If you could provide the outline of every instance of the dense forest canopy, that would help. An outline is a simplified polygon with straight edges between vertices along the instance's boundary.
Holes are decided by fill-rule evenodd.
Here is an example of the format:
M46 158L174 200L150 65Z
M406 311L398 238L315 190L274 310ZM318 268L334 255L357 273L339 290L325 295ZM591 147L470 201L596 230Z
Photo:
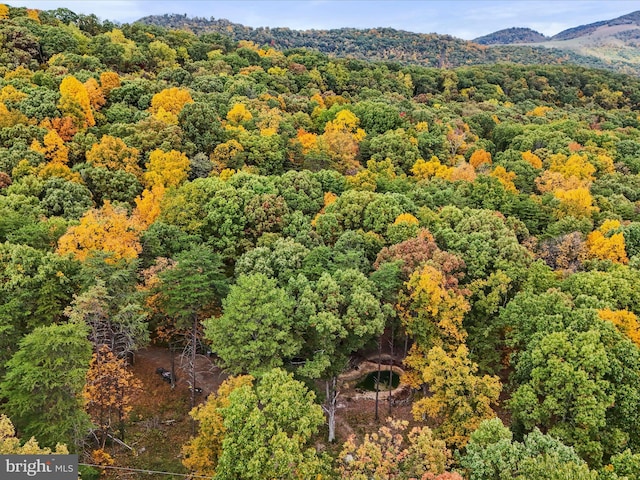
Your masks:
M77 450L86 463L108 466L136 467L224 479L284 478L559 479L640 479L640 291L640 78L567 64L525 66L507 62L451 69L333 57L303 48L284 49L216 33L195 34L141 23L118 25L64 9L45 11L0 6L0 453ZM362 423L346 414L344 373L362 358L381 358L383 351L394 367L401 368L405 404L389 403L390 421ZM154 379L136 376L127 360L151 342L158 351L182 352L182 373L160 369ZM198 396L196 365L205 352L229 377L206 398ZM162 451L143 452L163 434ZM373 401L350 399L364 411Z

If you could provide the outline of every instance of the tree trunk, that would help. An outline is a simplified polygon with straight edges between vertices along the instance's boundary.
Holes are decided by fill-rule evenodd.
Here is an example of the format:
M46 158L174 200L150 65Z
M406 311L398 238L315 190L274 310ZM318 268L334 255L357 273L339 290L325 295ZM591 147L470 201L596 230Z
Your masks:
M328 417L328 424L329 430L328 441L332 443L335 439L335 417L338 392L336 391L337 383L337 377L335 376L325 381L326 391L326 404L324 408Z
M380 337L378 341L378 354L377 375L376 384L375 407L375 421L377 422L379 419L379 413L378 409L379 405L379 392L380 386L381 364L381 350L382 338Z
M392 325L391 333L390 348L390 356L389 373L388 396L388 403L389 415L391 415L392 401L392 381L393 375L394 353L395 330Z
M195 406L196 384L196 356L197 334L197 324L198 320L197 315L194 315L193 325L191 339L191 407L192 410ZM194 419L192 419L192 435L195 436L196 432L196 423Z
M196 354L197 332L197 321L198 323L197 315L194 316L191 339L191 373L191 409L195 408L196 382Z
M174 341L170 339L169 344L171 356L171 389L174 389L176 384L175 383L176 377L175 372L175 368Z

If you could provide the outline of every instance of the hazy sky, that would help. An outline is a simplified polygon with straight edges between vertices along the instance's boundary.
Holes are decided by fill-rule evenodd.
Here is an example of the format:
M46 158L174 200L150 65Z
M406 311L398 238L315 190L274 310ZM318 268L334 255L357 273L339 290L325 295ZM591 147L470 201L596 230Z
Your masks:
M636 0L398 0L214 0L179 0L3 0L10 5L36 8L45 10L66 7L78 13L95 14L101 19L123 22L132 22L143 16L154 14L175 13L204 17L225 18L233 22L251 26L288 27L294 29L324 29L344 27L366 28L371 27L391 27L415 32L449 34L465 39L470 39L509 27L528 27L547 35L553 35L567 28L617 17L640 9L640 3Z

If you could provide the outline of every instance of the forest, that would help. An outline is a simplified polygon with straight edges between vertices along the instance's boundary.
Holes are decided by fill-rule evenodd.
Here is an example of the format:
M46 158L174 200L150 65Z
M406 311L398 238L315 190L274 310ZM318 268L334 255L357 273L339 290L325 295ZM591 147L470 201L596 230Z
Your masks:
M493 480L638 479L640 470L640 78L574 65L521 65L506 63L448 68L334 57L303 48L284 49L214 33L198 34L140 23L118 25L64 9L44 11L0 5L0 453L79 453L82 479L110 478ZM369 364L377 375L368 394L350 380Z
M278 49L309 48L332 56L381 61L389 61L443 68L509 62L519 64L572 64L623 72L634 75L640 73L636 52L596 52L607 44L603 39L595 49L583 51L539 45L508 45L514 43L544 42L547 38L537 32L526 29L506 29L469 42L452 36L433 33L423 34L389 28L362 29L344 28L325 30L293 30L288 28L250 27L223 19L190 18L185 15L166 14L143 17L138 22L173 29L186 30L197 34L216 33L224 35L236 41L246 40ZM553 38L563 39L589 32L587 25L570 30ZM629 18L637 24L639 12L611 20L611 24ZM634 47L632 40L620 37L624 43ZM619 34L635 34L638 30L630 30Z

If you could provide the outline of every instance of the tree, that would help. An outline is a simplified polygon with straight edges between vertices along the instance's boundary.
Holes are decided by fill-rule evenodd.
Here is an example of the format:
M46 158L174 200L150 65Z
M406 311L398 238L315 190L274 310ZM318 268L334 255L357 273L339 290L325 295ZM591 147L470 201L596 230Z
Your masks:
M143 347L148 343L149 339L146 320L147 314L131 292L110 294L104 279L98 277L94 274L91 280L96 283L74 298L70 306L65 309L65 314L71 322L79 323L89 328L88 339L92 342L94 350L98 352L104 347L108 347L110 353L121 359L127 359L130 354ZM124 290L130 290L124 277L127 268L120 265L115 265L116 272L115 277L107 280L118 284L117 288ZM90 276L94 266L84 266ZM102 264L103 273L111 268L106 265ZM99 259L95 259L96 265Z
M150 162L146 164L147 171L144 175L144 180L147 187L151 188L155 186L159 186L166 188L179 185L186 180L190 166L190 162L186 155L176 150L172 150L167 152L158 149L151 152L149 158Z
M615 220L608 220L603 223L599 229L592 232L587 236L586 245L589 251L589 256L593 258L606 259L616 262L626 264L628 260L625 248L625 240L623 232L612 233L621 228L620 222Z
M464 295L456 289L447 287L446 275L428 263L414 273L407 284L408 293L407 298L400 300L403 307L401 317L407 333L412 336L419 345L426 350L435 345L442 346L448 349L454 348L465 340L467 334L462 325L463 316L470 310L470 306Z
M184 357L188 359L191 375L190 383L192 393L191 397L192 407L195 406L196 376L196 367L195 360L202 319L212 314L227 291L227 280L223 273L223 265L219 256L204 246L196 246L176 256L177 265L166 270L160 274L160 283L157 290L159 294L158 303L164 312L175 321L176 328L185 332L187 346Z
M323 422L322 409L314 403L315 395L307 390L303 384L281 369L274 369L265 373L255 386L243 385L233 390L229 395L229 405L220 409L225 432L215 480L248 480L258 478L276 478L285 480L319 478L326 468L324 461L308 443Z
M330 157L332 167L341 172L348 172L357 170L360 165L356 158L359 151L359 142L363 140L366 135L363 129L357 128L359 120L353 113L346 109L338 112L334 120L327 122L325 126L324 132L318 140L322 150L326 151Z
M548 333L517 363L521 370L519 374L525 381L520 384L509 402L509 408L514 412L514 418L522 423L529 430L538 425L546 426L548 433L573 446L582 456L597 465L602 460L603 450L600 440L607 422L607 410L614 400L606 376L611 365L598 331L592 330L569 336L567 332Z
M82 409L81 393L91 356L91 345L87 339L87 330L84 325L70 323L36 328L19 342L19 349L7 364L7 372L0 386L0 394L5 401L4 410L14 419L16 426L28 436L35 436L47 447L62 441L70 445L78 445L88 432L89 418Z
M173 87L171 88L165 89L153 96L151 100L151 113L157 115L164 111L177 116L179 114L186 104L193 103L193 100L188 90Z
M284 290L278 287L276 281L262 274L240 275L235 284L231 287L227 296L223 301L223 314L218 318L212 317L204 321L206 338L210 340L212 351L220 357L226 369L234 373L249 373L253 375L259 375L270 369L284 365L284 361L298 354L302 342L296 333L294 320L292 314L294 305L293 301Z
M62 81L60 85L60 92L61 96L57 107L62 111L64 115L73 118L77 127L81 129L87 128L95 125L95 120L91 109L90 98L86 88L82 83L73 76L67 76Z
M451 453L447 448L444 441L435 439L429 427L414 427L408 434L406 443L403 436L409 422L403 421L395 421L389 418L386 425L380 427L376 433L365 435L361 444L357 445L353 434L344 444L339 456L340 462L337 467L337 471L341 478L352 480L385 480L391 478L401 480L409 480L414 478L440 480L447 478L454 480L463 480L459 475L453 473L450 477L441 476L451 462Z
M68 148L65 146L63 141L58 134L56 130L50 130L44 137L42 146L36 139L32 144L31 149L44 155L47 160L53 163L66 164L68 163Z
M233 123L238 124L249 121L253 118L252 114L247 109L244 104L236 103L228 112L226 116L227 120Z
M210 395L205 403L191 410L190 415L198 424L198 434L182 447L183 459L181 463L195 475L214 477L218 461L222 453L222 444L226 431L221 411L230 405L229 395L237 388L247 385L252 387L254 379L250 376L235 376L226 380L221 384L216 393Z
M511 432L502 424L501 419L496 418L482 422L476 431L472 433L465 453L460 460L461 466L467 471L469 480L504 480L514 478L521 480L530 479L542 480L547 479L555 479L560 480L572 478L589 479L596 478L595 472L590 472L586 464L576 453L573 448L567 446L552 436L541 433L537 428L525 436L522 442L513 442Z
M94 252L111 252L115 259L124 258L131 259L136 258L141 251L138 237L139 233L135 224L125 211L119 208L114 208L110 202L106 201L100 209L89 210L80 220L80 225L70 227L58 242L58 253L72 253L78 260L84 260Z
M636 345L640 348L640 326L636 315L632 312L625 310L618 310L614 311L609 309L603 309L598 311L599 317L604 320L612 323Z
M46 455L55 454L66 455L69 453L66 445L60 443L56 444L54 452L49 448L42 448L38 445L38 441L33 436L22 445L20 440L16 435L15 429L12 422L6 415L2 414L0 417L0 454L5 455Z
M336 271L332 274L326 272L321 275L317 282L311 283L302 274L297 278L292 286L296 293L297 304L294 315L297 324L306 329L304 333L304 344L299 354L305 360L297 370L303 377L314 379L320 378L325 380L325 410L328 416L329 432L329 441L335 440L335 413L338 394L337 387L337 378L347 365L350 355L361 348L374 338L382 333L385 323L385 317L379 300L376 296L377 290L374 284L359 271L350 269Z
M195 151L209 155L213 152L217 144L220 144L225 138L225 133L222 128L217 112L211 105L204 103L187 103L181 111L178 118L181 127L187 140L193 144Z
M72 299L73 295L80 290L79 273L79 263L74 260L23 245L14 245L5 241L0 247L0 312L0 364L4 367L5 362L16 352L20 339L36 327L47 326L58 321L63 321L63 311Z
M245 232L251 239L257 239L266 233L276 233L280 231L283 225L285 216L289 213L289 209L285 201L281 196L267 193L263 194L255 195L247 201L244 210L244 214L246 221Z
M108 71L100 73L100 86L101 86L105 96L108 97L110 92L114 89L120 87L121 83L119 75L115 72Z
M106 102L103 90L96 79L92 77L87 80L84 85L88 93L91 107L97 112Z
M101 448L104 449L106 442L112 431L118 429L120 439L124 441L125 431L125 423L132 409L131 401L133 396L142 390L142 383L126 368L125 359L116 357L108 346L102 345L93 355L87 374L86 381L82 394L85 401L85 410L89 415L100 433Z
M91 193L84 185L55 176L46 180L43 185L41 205L45 210L46 214L50 217L58 216L67 219L79 219L93 204Z
M112 170L123 170L134 175L139 179L142 177L142 172L138 164L139 150L133 147L129 147L119 138L108 135L103 135L99 144L93 144L91 148L86 154L87 162L96 167L103 167Z
M480 376L476 374L479 367L468 358L468 349L462 344L457 349L449 353L438 346L432 348L427 354L424 368L421 372L423 382L427 384L432 395L421 399L413 404L412 410L415 420L426 417L442 419L436 431L448 444L459 448L465 446L471 434L482 421L496 416L490 405L496 405L501 389L501 383L497 376Z

